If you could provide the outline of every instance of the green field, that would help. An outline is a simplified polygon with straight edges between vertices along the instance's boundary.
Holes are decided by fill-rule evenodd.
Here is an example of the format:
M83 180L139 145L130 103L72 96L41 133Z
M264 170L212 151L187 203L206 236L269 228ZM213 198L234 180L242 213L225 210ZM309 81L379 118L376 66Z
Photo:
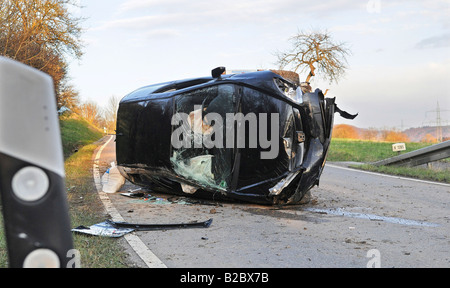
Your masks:
M330 161L349 161L369 163L399 155L397 153L392 151L392 142L374 142L363 140L359 140L341 139L337 138L332 140L327 160ZM413 143L406 143L406 151L401 153L406 153L432 145L425 143Z
M394 175L403 176L421 179L450 183L450 170L447 168L431 168L431 169L424 167L405 167L383 166L377 167L369 163L389 158L398 155L397 152L392 152L392 143L388 142L374 142L362 140L341 139L337 138L332 140L327 160L333 162L355 162L366 163L363 165L353 165L352 167L371 171ZM428 143L406 143L407 150L401 153L406 153L432 145ZM449 162L449 157L441 162Z

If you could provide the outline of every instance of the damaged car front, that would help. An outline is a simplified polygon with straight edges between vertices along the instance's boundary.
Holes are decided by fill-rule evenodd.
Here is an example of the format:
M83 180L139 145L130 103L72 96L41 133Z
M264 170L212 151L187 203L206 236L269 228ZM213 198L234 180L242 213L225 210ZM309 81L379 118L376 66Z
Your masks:
M297 204L311 188L318 184L325 163L332 132L334 113L339 112L346 118L356 117L338 109L333 98L325 98L322 91L318 89L312 93L302 93L300 86L271 71L262 71L242 74L222 75L223 69L213 69L213 76L169 82L143 87L124 97L120 103L117 117L116 144L117 164L123 176L133 183L158 192L219 200L236 200L264 204Z

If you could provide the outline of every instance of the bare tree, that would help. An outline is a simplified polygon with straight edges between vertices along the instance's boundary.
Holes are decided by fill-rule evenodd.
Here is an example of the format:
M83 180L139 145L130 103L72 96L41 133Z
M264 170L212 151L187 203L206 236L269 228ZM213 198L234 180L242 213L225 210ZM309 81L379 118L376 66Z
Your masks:
M362 133L362 138L365 140L373 141L377 140L378 136L379 133L377 129L372 127L370 127L368 128L363 130Z
M277 54L279 64L281 69L289 68L296 72L302 73L309 70L309 74L306 78L305 82L309 82L311 78L316 75L316 69L320 73L322 78L331 82L337 82L345 72L347 63L346 56L350 54L349 48L347 48L345 43L337 43L333 41L331 35L327 32L314 32L310 33L300 32L289 39L292 44L292 48L287 52L282 52Z
M119 106L120 99L116 96L112 95L109 99L106 107L105 108L105 115L106 127L108 131L112 131L116 130L117 118L117 114Z
M98 105L98 104L92 101L87 101L79 106L80 113L82 117L92 124L93 124L98 127L102 127L103 121L102 113L101 109Z

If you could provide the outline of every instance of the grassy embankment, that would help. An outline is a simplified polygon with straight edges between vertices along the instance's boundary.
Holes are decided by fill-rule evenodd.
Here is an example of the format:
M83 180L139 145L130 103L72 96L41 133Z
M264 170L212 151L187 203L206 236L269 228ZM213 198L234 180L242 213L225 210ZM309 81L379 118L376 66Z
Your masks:
M103 136L101 131L90 125L85 120L78 118L66 118L60 122L65 161L66 183L72 227L76 227L82 225L87 226L104 221L106 216L101 202L96 191L92 175L92 166L93 168L92 156L98 145L93 144ZM85 268L114 268L127 267L125 257L123 250L118 243L117 239L73 234L75 249L79 249L81 256L81 266ZM0 232L0 267L7 267L7 256L3 228Z
M411 177L421 179L450 183L450 173L449 169L432 169L421 167L403 167L383 166L377 167L369 163L392 157L397 155L397 153L392 151L392 143L388 142L374 142L362 140L355 140L334 138L331 143L327 161L349 161L366 163L362 165L353 165L352 167L371 171L401 176ZM427 143L412 143L406 143L407 150L401 153L406 153L432 145Z

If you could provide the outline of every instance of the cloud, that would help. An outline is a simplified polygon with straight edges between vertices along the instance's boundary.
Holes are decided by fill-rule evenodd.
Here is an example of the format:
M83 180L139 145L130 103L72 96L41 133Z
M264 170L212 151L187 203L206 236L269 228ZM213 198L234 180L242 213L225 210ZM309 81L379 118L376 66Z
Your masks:
M448 33L438 36L428 37L418 42L415 46L415 48L420 49L426 49L441 48L450 47L450 33Z
M171 14L165 14L161 15L150 15L146 16L125 18L108 21L97 27L91 30L123 29L140 30L144 30L155 27L160 26L166 26L172 23L180 21L180 17L183 15Z
M345 25L341 25L335 26L330 28L331 31L336 32L349 32L354 33L366 35L364 34L374 34L381 33L383 30L372 25L365 23L355 23L353 24Z
M189 3L182 0L154 0L150 1L146 0L126 0L119 6L117 10L118 13L124 13L132 11L141 11L147 9L153 9L158 8L163 6L166 7L177 7L184 6ZM169 11L165 11L167 12L171 11L167 9Z
M355 4L355 1L349 0L327 0L320 3L314 3L304 0L249 0L245 1L237 0L230 0L224 1L220 0L198 0L194 1L172 0L155 0L151 1L145 0L128 0L121 4L118 10L122 13L146 9L158 9L165 7L166 13L170 13L170 11L175 11L181 9L186 12L199 11L206 11L219 10L227 13L232 10L237 13L253 14L254 12L277 13L283 12L287 13L304 11L306 13L325 13L334 12L338 10L344 10L360 8L361 4Z
M156 0L152 1L144 0L126 0L121 4L117 10L117 15L122 18L118 20L113 20L113 23L108 23L103 28L120 26L129 27L130 23L135 23L140 22L146 24L154 24L158 20L162 20L161 24L168 24L163 21L167 17L171 17L171 25L197 24L204 25L225 24L268 24L292 20L292 16L316 17L329 15L340 11L347 10L361 9L363 5L357 4L351 0L329 0L316 3L304 0L229 0L225 1L209 0L185 1L179 0Z
M165 39L180 36L181 34L178 30L172 29L155 29L145 33L145 36L149 39L155 38L160 39Z

